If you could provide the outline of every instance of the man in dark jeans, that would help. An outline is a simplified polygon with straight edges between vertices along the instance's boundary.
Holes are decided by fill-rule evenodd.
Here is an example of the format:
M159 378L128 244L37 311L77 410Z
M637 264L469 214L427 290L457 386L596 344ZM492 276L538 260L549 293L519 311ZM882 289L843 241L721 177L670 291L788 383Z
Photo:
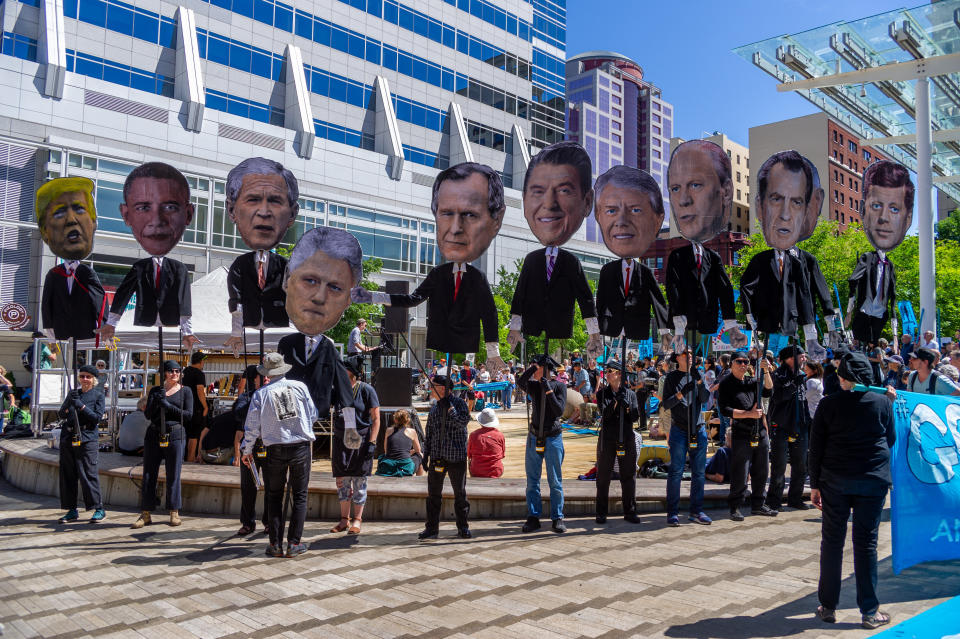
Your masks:
M855 384L869 385L874 374L871 363L864 354L847 352L841 358L838 373L844 391L822 398L811 427L810 459L811 501L822 510L822 534L817 616L827 623L835 623L841 587L843 551L848 521L852 512L854 565L857 599L863 629L874 629L890 622L890 615L879 610L877 591L877 544L879 524L888 489L891 484L890 451L896 436L892 403L886 396L852 390Z
M418 536L419 540L434 539L438 537L444 477L449 474L450 481L454 494L454 507L459 538L472 538L468 525L469 504L465 491L467 467L467 425L470 415L465 402L452 394L452 383L448 376L438 375L432 379L432 388L437 400L428 415L423 452L423 466L428 469L427 485L428 493L426 504L427 518L425 528Z
M805 399L805 376L802 372L805 356L802 347L791 345L781 350L779 354L781 365L773 374L774 388L769 410L770 442L770 480L765 503L772 510L782 510L788 449L791 476L786 505L802 511L811 507L803 501L803 493L807 470L807 447L809 428Z
M313 426L317 413L308 388L304 383L283 377L291 367L278 352L264 354L263 363L256 369L264 377L265 385L253 394L245 422L242 461L249 469L254 463L253 450L258 438L262 439L267 454L265 468L267 491L266 496L270 542L265 554L275 557L292 557L306 552L307 546L301 540L306 514L307 492L311 466L311 443L314 439ZM287 548L285 556L282 548L284 521L283 497L289 472L292 508L287 537Z
M752 483L752 515L776 516L778 512L767 507L764 502L769 460L769 439L767 435L762 408L757 395L758 385L757 380L746 374L750 361L744 353L735 353L731 366L731 373L721 381L718 391L718 405L720 413L731 419L731 484L729 498L730 518L734 521L744 521L740 509L746 491L748 472ZM772 366L766 359L760 359L760 365L763 370L763 387L762 396L769 397L774 384L770 373Z

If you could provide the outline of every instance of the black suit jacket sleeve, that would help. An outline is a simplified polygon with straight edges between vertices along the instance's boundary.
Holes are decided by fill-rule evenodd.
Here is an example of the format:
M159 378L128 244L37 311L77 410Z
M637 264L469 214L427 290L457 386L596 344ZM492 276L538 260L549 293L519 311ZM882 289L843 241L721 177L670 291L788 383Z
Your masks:
M717 294L722 316L724 320L736 319L736 314L732 284L720 258L719 254L709 249L705 249L711 256L711 270L710 275L712 288Z
M405 307L405 308L417 306L430 298L438 288L441 280L441 267L434 267L428 274L421 284L411 294L390 294L390 306Z
M823 275L816 257L810 253L802 250L800 254L804 263L806 272L809 278L810 290L813 299L819 306L821 312L824 317L835 314L836 311L832 302L831 290ZM832 326L827 328L832 331Z
M593 292L590 287L580 261L573 256L576 269L574 277L574 283L577 302L580 308L582 318L596 317L597 316Z
M128 303L133 295L137 290L140 273L136 263L127 273L122 281L115 291L110 308L110 313L122 315L125 310Z
M756 322L758 315L754 310L754 305L763 301L756 299L760 288L760 270L762 266L756 256L748 264L741 277L740 282L740 299L744 313L753 317Z
M671 328L669 324L669 311L661 291L652 270L642 265L643 268L638 269L643 273L644 286L650 293L650 299L656 323L656 328ZM732 292L731 294L731 305L732 303Z
M499 318L494 298L488 282L483 274L477 271L478 281L480 310L480 317L483 325L484 343L499 343Z
M240 256L233 261L228 271L227 279L228 301L229 312L233 313L237 311L238 307L242 302L242 258L245 256Z
M669 316L671 320L676 316L684 316L689 317L681 292L681 283L683 279L681 260L679 250L675 250L668 258L665 280L665 288L669 305Z

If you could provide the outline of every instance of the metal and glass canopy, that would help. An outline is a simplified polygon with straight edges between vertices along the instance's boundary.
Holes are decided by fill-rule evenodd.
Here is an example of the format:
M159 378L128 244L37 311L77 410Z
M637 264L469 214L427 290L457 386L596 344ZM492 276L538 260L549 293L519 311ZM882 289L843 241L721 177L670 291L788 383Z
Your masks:
M929 78L929 117L932 134L930 160L933 184L960 202L960 0L946 0L909 9L900 9L856 20L838 22L795 34L775 37L736 48L735 52L779 81L781 91L795 91L860 137L863 143L879 148L894 159L913 169L917 170L917 92L913 80L921 75Z

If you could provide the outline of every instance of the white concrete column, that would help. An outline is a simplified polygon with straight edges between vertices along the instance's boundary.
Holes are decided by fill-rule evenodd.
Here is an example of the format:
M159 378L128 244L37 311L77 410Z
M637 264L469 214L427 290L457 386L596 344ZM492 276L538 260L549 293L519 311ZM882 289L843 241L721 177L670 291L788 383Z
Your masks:
M44 95L58 99L63 97L66 68L66 54L64 26L63 0L43 0L40 7L40 21L38 37L38 62L45 66Z
M285 109L284 124L285 128L297 131L297 146L296 151L298 156L305 159L311 159L315 138L315 132L309 91L307 86L300 47L288 43L285 50Z
M449 127L448 146L449 165L453 166L465 162L475 162L474 156L460 105L452 101L448 108L448 123Z
M177 21L176 44L175 86L174 95L176 99L183 101L186 108L186 117L185 128L192 131L200 132L202 128L205 103L205 91L199 54L194 11L183 6L179 6L176 13Z
M919 240L919 271L920 305L923 312L921 331L930 330L936 331L936 305L934 223L935 218L932 205L932 129L930 115L929 77L919 77L915 88L917 168L916 206Z
M382 76L377 76L374 83L375 101L375 132L374 151L388 156L388 172L391 178L397 180L401 179L404 158L398 123L392 101L387 79Z

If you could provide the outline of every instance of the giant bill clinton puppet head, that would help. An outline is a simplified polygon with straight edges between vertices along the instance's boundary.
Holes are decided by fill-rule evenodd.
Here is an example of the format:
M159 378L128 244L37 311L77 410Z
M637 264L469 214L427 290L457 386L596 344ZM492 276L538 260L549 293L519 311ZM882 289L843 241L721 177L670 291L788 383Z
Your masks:
M729 158L720 146L705 140L691 140L681 144L673 151L668 168L668 185L673 223L680 235L693 242L704 243L727 228L731 214L733 187L731 177L731 166Z
M49 180L36 191L36 213L38 225L43 240L54 254L67 261L84 259L92 251L97 223L93 194L94 184L90 179L79 177L69 177Z
M316 336L334 327L351 302L350 290L359 284L362 276L362 250L356 238L345 230L327 227L320 227L308 231L299 239L290 256L283 286L286 293L285 309L297 330L306 335Z
M298 202L299 192L297 180L290 171L278 162L260 157L245 159L229 172L226 185L227 209L230 218L235 224L244 243L253 250L270 250L278 245L289 228L293 227L299 207Z
M823 193L815 185L812 163L793 149L776 153L768 158L759 169L757 176L756 210L764 238L768 245L776 249L789 250L799 242L809 237L816 225Z
M459 263L469 263L482 256L500 230L505 210L504 191L500 175L489 166L471 162L466 162L451 167L439 173L433 185L431 207L437 225L436 234L438 249L446 260Z
M594 186L595 198L595 217L607 248L618 257L629 259L644 255L657 236L664 219L665 213L659 185L651 175L644 171L631 167L622 165L613 167L598 178Z
M863 193L862 222L866 236L875 249L886 251L896 248L903 240L912 222L914 196L915 188L905 167L897 163L889 161L877 161L867 167L863 174Z
M592 168L590 157L582 146L565 140L546 147L530 161L525 176L523 190L523 201L524 215L531 230L543 246L558 247L566 243L580 227L593 207L594 194L591 188Z
M119 208L123 219L142 248L152 256L164 256L176 246L194 216L194 207L190 200L189 184L181 172L168 164L157 162L151 162L138 166L127 176L123 190L124 201Z

